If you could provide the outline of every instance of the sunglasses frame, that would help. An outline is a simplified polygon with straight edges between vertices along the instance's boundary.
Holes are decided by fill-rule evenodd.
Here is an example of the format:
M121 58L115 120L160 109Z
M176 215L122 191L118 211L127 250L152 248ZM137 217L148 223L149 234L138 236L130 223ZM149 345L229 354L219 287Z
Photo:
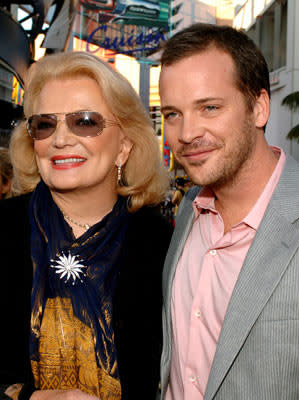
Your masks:
M30 116L27 120L26 126L29 134L34 140L42 140L47 138L53 135L57 128L58 122L65 121L66 124L70 132L76 136L86 138L99 136L103 131L106 127L118 125L120 124L117 121L104 118L100 113L96 111L86 110L65 113L61 112L62 113L52 113L34 114ZM80 115L81 113L84 117L84 114L96 114L102 118L103 122L103 127L96 134L90 135L80 135L74 132L70 127L67 122L67 118L72 115ZM31 122L34 117L47 117L55 121L56 125L54 130L47 136L42 138L38 138L33 135L30 125ZM65 118L58 118L61 114ZM82 129L84 130L84 126Z

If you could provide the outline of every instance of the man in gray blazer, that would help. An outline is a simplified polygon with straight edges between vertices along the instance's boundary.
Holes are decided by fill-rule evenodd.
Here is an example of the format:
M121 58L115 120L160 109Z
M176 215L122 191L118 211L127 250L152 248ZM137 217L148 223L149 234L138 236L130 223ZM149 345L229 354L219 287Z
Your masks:
M263 56L252 41L244 34L229 27L195 24L177 33L166 43L161 60L160 93L166 138L175 156L196 186L185 195L176 220L176 227L165 263L163 282L164 300L163 317L164 341L161 365L161 385L162 399L169 400L299 400L299 164L281 149L268 145L264 133L270 110L270 89L268 68Z

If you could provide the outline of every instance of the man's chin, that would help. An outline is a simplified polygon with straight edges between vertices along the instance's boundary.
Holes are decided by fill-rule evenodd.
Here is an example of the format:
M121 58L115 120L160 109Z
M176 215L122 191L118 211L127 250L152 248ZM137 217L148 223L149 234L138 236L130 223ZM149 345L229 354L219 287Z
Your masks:
M190 179L195 185L202 186L207 186L212 187L217 184L218 178L219 177L213 176L213 174L207 174L203 169L197 168L193 165L194 166L187 165L189 166L184 167L183 166L184 170Z
M190 162L190 161L187 163L183 163L179 164L183 167L184 170L190 178L194 177L195 178L199 178L202 174L202 168L204 163L202 162Z

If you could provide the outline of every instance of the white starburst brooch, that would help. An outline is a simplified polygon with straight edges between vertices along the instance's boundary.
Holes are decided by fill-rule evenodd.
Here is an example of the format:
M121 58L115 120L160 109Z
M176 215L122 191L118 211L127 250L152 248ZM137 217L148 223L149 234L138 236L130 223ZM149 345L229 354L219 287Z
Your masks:
M60 279L63 279L65 276L65 283L67 283L68 282L71 277L73 280L72 284L74 285L76 281L77 277L81 282L83 282L79 274L83 274L84 277L85 275L82 269L87 267L82 264L80 264L80 260L76 260L77 255L72 256L70 252L69 253L67 257L63 252L60 256L57 255L58 260L51 260L51 262L56 262L57 265L50 265L50 267L57 269L56 273L60 275Z

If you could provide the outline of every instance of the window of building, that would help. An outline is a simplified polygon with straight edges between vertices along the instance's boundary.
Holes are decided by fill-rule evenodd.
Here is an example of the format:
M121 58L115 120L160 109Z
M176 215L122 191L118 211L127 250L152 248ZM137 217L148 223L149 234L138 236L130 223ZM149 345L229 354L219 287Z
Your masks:
M260 33L260 47L267 62L269 70L273 72L274 62L274 47L275 49L274 42L274 32L275 4L274 4L261 16Z
M268 64L269 70L272 71L280 68L286 65L286 46L287 24L287 0L282 0L279 2L274 2L261 16L257 16L255 24L251 26L247 33L250 38L259 46Z
M279 53L279 63L278 68L283 66L286 65L286 53L287 33L287 1L283 1L281 5L281 27L280 32Z

